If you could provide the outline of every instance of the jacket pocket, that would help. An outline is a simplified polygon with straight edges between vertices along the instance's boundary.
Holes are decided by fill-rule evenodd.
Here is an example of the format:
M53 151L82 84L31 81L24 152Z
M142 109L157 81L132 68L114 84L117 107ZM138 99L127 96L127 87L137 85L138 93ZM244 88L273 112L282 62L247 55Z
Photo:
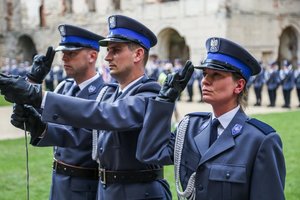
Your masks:
M241 165L229 165L217 164L213 164L210 171L209 180L226 182L239 183L246 183L246 167Z

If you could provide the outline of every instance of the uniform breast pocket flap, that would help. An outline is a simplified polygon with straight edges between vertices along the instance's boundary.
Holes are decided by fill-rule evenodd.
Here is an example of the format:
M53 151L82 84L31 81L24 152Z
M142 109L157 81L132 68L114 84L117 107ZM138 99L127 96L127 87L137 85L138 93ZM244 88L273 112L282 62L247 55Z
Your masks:
M217 164L213 164L210 171L209 180L216 181L228 182L241 183L246 183L246 168L245 166L227 165Z

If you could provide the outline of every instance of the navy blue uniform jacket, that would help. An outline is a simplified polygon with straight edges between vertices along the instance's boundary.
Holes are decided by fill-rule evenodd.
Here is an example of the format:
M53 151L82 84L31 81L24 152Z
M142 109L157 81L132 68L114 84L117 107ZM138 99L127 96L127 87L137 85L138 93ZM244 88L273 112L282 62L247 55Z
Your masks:
M156 96L159 91L160 87L156 82L144 76L116 99L117 91L105 102L88 101L83 99L75 99L70 97L52 93L48 93L43 114L43 120L60 124L66 124L77 127L101 130L99 138L98 151L100 163L100 167L105 169L114 171L127 170L138 170L160 168L160 166L156 165L142 163L136 158L137 148L137 140L143 125L144 116L148 100L148 98ZM113 200L120 199L124 200L141 199L171 199L169 187L164 179L146 183L122 184L108 184L105 188L99 181L98 192L98 199ZM67 132L63 133L64 141L75 142L75 137Z
M188 125L183 148L180 165L180 181L185 189L188 180L193 172L196 172L195 186L197 200L221 200L225 199L238 200L284 200L285 164L282 149L282 144L279 135L269 126L257 120L250 120L241 109L239 110L228 126L212 146L208 149L210 134L211 113L193 113L188 115L190 119ZM139 138L138 147L139 151L137 157L144 162L151 164L173 164L174 138L174 134L170 134L170 123L174 104L150 100L147 109L144 126Z
M57 125L49 122L46 132L42 138L35 139L31 144L38 146L54 146L54 158L67 164L89 168L98 168L98 163L92 159L92 129L76 128L69 126ZM98 180L89 179L74 177L58 174L53 171L50 195L50 199L57 200L55 199L66 200L72 199L83 200L92 200L96 199ZM81 91L79 93L76 98L91 99L96 99L104 84L102 77L100 77L88 85ZM60 88L56 92L67 96L75 80L72 79L68 79L61 83L63 85L57 87ZM75 141L73 144L63 139L63 132L68 132L74 136Z

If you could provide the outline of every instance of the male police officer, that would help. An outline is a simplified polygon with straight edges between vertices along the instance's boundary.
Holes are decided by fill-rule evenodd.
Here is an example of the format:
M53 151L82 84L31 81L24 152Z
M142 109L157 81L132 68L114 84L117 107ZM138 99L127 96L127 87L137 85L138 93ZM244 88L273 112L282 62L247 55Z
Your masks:
M41 122L39 114L35 112L33 108L27 107L23 108L16 105L12 119L12 123L19 128L23 128L23 121L19 118L25 115L30 121L39 121L39 126L28 125L28 128L31 129L31 144L38 146L54 146L54 152L53 173L51 190L49 199L57 200L80 199L96 199L98 183L98 163L92 159L92 132L88 129L81 129L69 126L58 126L50 123L46 124ZM64 24L58 27L61 37L61 42L55 51L62 51L62 60L67 76L71 78L64 81L59 84L55 92L65 95L86 99L96 99L101 89L104 85L102 78L96 71L95 65L98 56L99 48L98 40L105 38L82 28L70 25ZM74 136L75 143L73 144L63 139L63 134L66 130ZM34 75L31 73L28 78L38 82ZM46 130L41 137L39 130ZM40 69L46 68L39 65ZM32 71L38 71L33 67ZM72 109L65 112L72 112Z
M147 61L149 49L157 43L157 37L146 27L137 21L125 16L117 15L113 15L108 18L109 26L109 34L106 39L100 41L100 45L107 46L108 51L105 60L108 61L111 75L118 81L119 85L118 89L107 101L99 103L95 101L78 99L49 92L42 98L41 87L27 83L19 78L9 77L2 74L0 77L0 88L2 93L8 101L24 104L26 103L38 107L41 105L42 99L44 104L43 120L61 124L68 124L77 127L91 128L101 130L99 134L98 152L100 181L98 188L98 199L112 200L119 199L171 199L171 195L168 184L163 178L163 169L158 165L151 165L145 164L136 158L137 142L143 123L144 114L149 98L156 96L159 91L160 87L155 81L149 79L145 74L145 65ZM65 138L64 142L74 142L74 137L66 131L63 134ZM194 68L189 61L184 68ZM186 84L188 82L179 80L182 76L178 76L176 81ZM166 96L175 94L166 92ZM21 95L17 92L22 91Z
M268 92L270 103L268 106L269 107L275 107L276 100L277 94L277 90L280 84L280 79L279 75L278 66L277 62L273 62L270 67L270 68L266 73L266 83L268 90Z
M282 87L282 91L284 99L284 105L281 106L284 108L290 108L290 102L291 92L295 84L295 78L291 63L290 65L286 59L283 63L283 66L281 70L280 68L279 74L281 82Z

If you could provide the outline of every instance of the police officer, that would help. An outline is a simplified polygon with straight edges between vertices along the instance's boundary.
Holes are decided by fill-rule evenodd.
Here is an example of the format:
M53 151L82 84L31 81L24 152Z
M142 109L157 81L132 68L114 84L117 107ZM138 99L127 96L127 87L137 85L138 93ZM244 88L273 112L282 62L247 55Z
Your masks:
M54 155L52 181L50 195L50 199L57 200L78 199L96 199L98 183L98 163L92 159L92 129L81 129L69 126L57 127L59 126L49 123L46 124L40 121L40 124L44 125L45 131L41 137L37 132L37 128L32 130L31 144L41 147L44 146L54 146ZM55 90L56 93L71 96L75 96L84 99L96 99L104 85L103 79L96 71L95 65L97 60L99 49L98 41L105 38L80 27L65 24L57 26L61 36L61 41L56 51L62 51L62 60L66 73L70 78L60 83ZM12 124L23 129L23 122L19 120L18 116L22 115L22 113L27 113L28 117L33 121L33 116L40 120L39 114L34 112L33 108L27 107L23 110L15 107L14 113L12 116ZM62 138L66 129L72 134L76 140L75 144L70 144ZM32 78L31 74L28 78ZM72 112L71 110L66 112Z
M163 170L161 166L157 165L149 165L142 162L136 158L137 148L137 141L143 124L143 120L146 108L146 104L149 98L156 96L160 89L159 84L155 81L148 78L145 74L145 68L150 48L157 44L157 39L153 32L139 22L131 18L120 15L113 15L108 18L109 30L109 34L104 40L100 40L100 45L107 46L107 54L105 58L109 65L111 76L117 80L119 85L116 92L108 100L99 103L95 101L69 97L49 92L44 93L42 100L42 96L41 87L22 81L22 79L3 75L0 76L0 88L6 99L13 102L30 104L39 107L43 100L43 120L47 122L66 124L76 127L91 128L93 129L104 130L99 132L98 152L99 170L100 179L97 198L106 200L127 199L171 199L171 194L168 183L163 178ZM71 143L75 142L74 136L66 130L62 134L64 138L64 142ZM18 91L23 91L21 97Z
M282 68L279 72L281 81L282 89L284 100L284 105L281 106L284 108L290 108L290 100L291 92L294 86L295 82L295 78L294 73L292 69L292 65L289 64L288 61L285 60L283 63L283 67Z
M298 107L300 107L300 62L298 62L298 64L297 68L294 73L295 79L295 85L297 92L298 100L299 104Z
M256 98L256 104L255 102L254 106L261 106L262 98L262 89L265 82L265 69L263 66L262 69L259 74L258 73L255 77L254 75L253 84L252 82ZM262 63L261 64L262 66Z
M277 90L280 84L280 78L278 69L278 65L277 62L273 62L270 67L270 68L266 73L266 83L268 90L268 92L270 103L268 106L269 107L275 107L276 100L277 94Z
M256 119L251 118L244 113L243 109L245 105L244 98L246 94L245 86L250 77L259 73L261 69L257 61L241 46L226 39L220 38L209 38L206 43L207 57L198 68L203 69L204 77L202 81L203 97L204 102L209 103L212 107L213 113L201 112L191 113L185 116L174 135L170 133L170 120L174 104L174 98L166 98L166 94L178 89L177 83L164 85L157 98L149 100L143 130L139 138L138 155L139 159L151 164L174 164L175 168L176 187L179 197L198 200L202 199L219 200L223 199L242 200L255 200L259 199L284 200L285 164L282 149L282 143L280 137L272 127ZM169 81L177 77L176 76L169 76ZM179 183L183 186L183 192ZM162 117L161 113L166 113Z

